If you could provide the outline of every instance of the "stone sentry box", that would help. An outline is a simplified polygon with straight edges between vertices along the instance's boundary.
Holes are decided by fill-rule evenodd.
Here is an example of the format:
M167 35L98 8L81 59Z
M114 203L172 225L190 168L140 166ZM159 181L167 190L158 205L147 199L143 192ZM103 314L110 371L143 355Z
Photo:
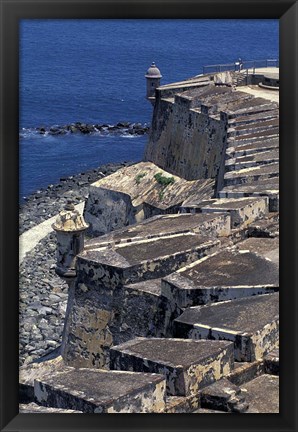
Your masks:
M89 226L84 220L84 219L75 208L75 207L69 200L64 209L59 214L55 222L52 226L56 232L57 238L57 259L56 272L60 277L68 279L76 277L76 257L84 248L84 233Z

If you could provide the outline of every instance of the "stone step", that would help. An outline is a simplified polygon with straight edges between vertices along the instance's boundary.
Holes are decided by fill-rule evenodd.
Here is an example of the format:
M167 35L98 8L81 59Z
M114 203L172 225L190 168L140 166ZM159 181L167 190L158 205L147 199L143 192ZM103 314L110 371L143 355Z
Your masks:
M170 302L175 303L181 308L202 305L212 302L220 302L240 298L275 292L279 290L279 278L278 263L272 262L264 256L259 256L254 252L259 250L257 245L251 245L250 250L234 251L236 250L226 250L212 255L205 259L200 260L181 269L177 272L171 274L162 279L161 292Z
M248 237L265 238L275 238L279 236L279 219L271 218L273 219L267 219L265 218L264 220L258 221L250 225L248 229Z
M266 121L272 119L279 118L279 110L277 109L272 109L274 110L262 112L258 114L252 114L240 117L232 118L228 120L228 125L232 127L235 126L247 125L252 123Z
M260 376L245 384L241 388L242 392L246 394L246 401L248 402L249 406L247 413L266 413L270 414L279 413L279 377L274 375L269 375L265 374Z
M268 151L274 149L278 149L279 147L279 139L277 138L275 139L258 141L254 141L253 143L244 144L239 146L227 148L226 153L228 157L239 157L249 155L253 153Z
M238 386L240 386L245 383L263 374L264 374L264 360L257 360L252 362L235 362L234 370L226 377L229 381Z
M70 370L65 364L61 356L58 356L50 360L42 362L37 362L22 366L19 370L19 402L22 404L29 404L35 402L34 389L34 379L42 379L47 376L57 371L61 371Z
M94 247L87 248L77 256L77 272L81 274L80 279L86 279L86 283L91 282L93 286L95 282L104 289L115 288L127 284L141 281L145 279L155 279L163 276L187 263L206 255L211 249L219 245L219 240L212 237L204 236L190 232L171 235L166 235L162 237L149 239L128 243L119 244L112 247L103 248L95 244ZM87 278L91 268L93 268L93 274L92 278Z
M83 412L82 411L57 408L46 407L35 403L30 403L28 404L20 404L19 407L19 413L22 414L32 413L33 414L37 413L52 414L80 414Z
M166 403L165 412L168 413L191 413L198 409L200 405L200 397L199 392L198 394L185 397L186 396L166 396Z
M238 141L245 142L256 140L261 139L259 138L267 139L274 138L278 137L279 133L279 128L273 127L272 128L261 131L256 131L252 130L252 131L241 135L231 136L227 138L228 146L228 147L236 143L236 146Z
M245 130L252 129L265 128L269 127L268 128L276 126L279 126L279 118L278 116L274 118L265 118L263 117L253 123L247 124L239 124L239 123L234 125L233 128L238 132Z
M229 186L241 184L250 184L255 182L259 180L271 179L272 178L279 177L279 163L273 163L269 164L263 165L260 166L242 169L237 171L233 171L225 173L224 178L224 186Z
M276 348L265 356L264 361L264 367L265 373L273 375L279 375L279 350L280 349Z
M258 108L271 103L268 100L261 97L254 97L249 100L241 101L235 105L233 110L230 110L236 112L246 109Z
M249 139L236 139L238 140L232 139L227 141L227 146L226 151L228 152L233 149L237 150L243 146L256 145L260 146L260 149L262 144L266 145L266 142L277 142L279 141L279 137L278 135L275 135L271 136L265 136L257 137Z
M203 408L235 413L242 413L246 412L249 406L245 399L246 392L242 392L240 388L225 378L223 378L218 381L207 387L201 391L201 407Z
M44 405L58 408L79 410L85 413L160 413L164 412L165 406L165 380L162 375L117 371L110 371L94 369L83 369L74 369L64 372L53 372L52 375L42 379L36 379L34 387L35 395L38 402Z
M176 304L172 303L165 297L161 294L161 279L155 279L153 280L148 280L133 284L125 285L123 289L124 293L118 325L120 330L115 338L117 344L125 342L136 337L169 337L173 336L173 320L183 312Z
M260 132L270 130L271 128L275 128L279 126L279 120L278 118L276 119L272 119L265 121L261 122L251 123L247 125L243 125L231 127L228 127L227 131L228 137L236 137Z
M233 118L248 116L252 114L259 114L278 109L278 104L276 103L269 103L262 99L260 104L260 98L254 98L251 100L249 100L247 104L243 103L244 104L239 105L239 108L234 109L234 111L231 110L226 112L228 119L235 119ZM253 100L254 104L251 104Z
M203 113L210 115L224 111L233 107L237 103L241 101L245 101L253 98L252 95L242 92L237 91L233 92L227 93L220 95L216 95L216 97L212 98L208 101L204 102L201 106L201 109Z
M279 338L279 293L261 295L202 306L197 306L186 309L181 316L175 320L177 337L197 339L212 339L229 340L234 342L234 353L236 361L246 361L250 362L261 358L277 346Z
M233 344L226 341L212 341L200 340L196 341L188 339L137 338L119 346L114 346L111 350L111 368L119 370L130 370L142 372L152 372L165 375L167 384L166 389L168 395L177 396L183 396L196 395L200 389L212 383L228 373L232 370L234 365L233 352Z
M253 183L248 184L244 184L229 186L224 187L218 194L219 198L228 198L235 199L244 197L248 197L267 196L269 200L269 212L274 212L279 211L279 177L274 177L274 178L261 181L257 181Z
M155 216L140 223L126 227L88 241L85 245L85 250L110 246L114 246L120 244L126 244L147 239L159 238L172 235L187 233L191 232L204 235L213 235L224 236L229 234L229 217L225 214L173 214L165 215Z
M267 260L270 260L278 266L279 264L279 237L271 238L262 238L250 237L238 243L234 246L236 250L243 251L248 251L253 252L263 257Z
M129 243L112 247L88 249L77 256L77 276L72 307L68 319L65 347L63 357L69 365L77 367L88 367L107 368L109 363L109 351L110 347L131 336L137 327L137 323L134 319L135 315L130 316L128 325L124 320L129 314L130 307L139 302L141 297L135 291L135 296L130 301L125 298L127 293L124 285L140 282L147 280L159 278L176 270L185 264L192 262L209 253L219 246L220 241L211 237L206 237L192 233L174 235ZM148 308L148 313L146 321L150 326L148 330L151 334L163 332L171 316L167 317L166 313L175 314L175 308L164 302L165 310L158 316L158 311L154 312L154 304L161 304L158 299L154 299L148 294L147 299L152 299L152 309ZM145 310L146 306L143 302L141 310ZM160 325L159 330L151 326Z
M275 163L279 161L279 152L278 148L273 150L253 153L249 155L237 157L238 158L232 158L225 161L225 167L226 171L234 171L246 168L248 168L260 165L264 165L270 163Z
M267 197L251 197L247 198L220 198L214 199L204 202L200 204L199 208L202 213L209 213L226 212L230 215L231 219L231 228L233 229L241 227L245 227L257 219L262 218L268 211L268 201Z

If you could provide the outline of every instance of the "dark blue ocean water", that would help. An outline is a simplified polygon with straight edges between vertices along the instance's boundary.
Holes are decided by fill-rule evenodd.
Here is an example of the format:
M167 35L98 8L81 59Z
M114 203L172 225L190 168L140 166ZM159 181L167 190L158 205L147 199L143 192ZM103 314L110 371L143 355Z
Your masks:
M76 135L43 136L33 132L31 128L76 122L113 124L122 121L150 123L152 114L152 107L145 99L146 85L144 75L151 62L155 61L163 76L162 84L184 79L202 73L203 65L233 62L240 57L244 60L276 59L278 55L278 20L62 20L21 20L20 28L20 197L25 196L50 183L57 182L61 176L74 174L106 163L127 160L137 161L142 158L144 147L148 138L144 136L130 138L122 136Z

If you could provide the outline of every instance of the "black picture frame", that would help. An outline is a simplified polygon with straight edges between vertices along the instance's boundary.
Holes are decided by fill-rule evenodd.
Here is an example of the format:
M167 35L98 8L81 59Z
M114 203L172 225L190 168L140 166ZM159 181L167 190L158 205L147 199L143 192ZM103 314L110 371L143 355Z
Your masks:
M1 242L0 260L1 290L1 431L161 431L271 431L297 431L297 425L297 338L297 260L297 176L296 169L298 165L296 148L298 132L297 128L298 32L298 6L296 1L276 0L248 0L226 1L222 0L170 1L160 2L156 0L145 1L119 0L102 1L94 0L31 1L23 0L0 0L1 12L1 153L1 224L0 228ZM35 18L91 18L235 18L272 18L280 20L280 140L281 235L280 274L281 298L280 302L281 320L281 359L280 414L230 415L226 416L181 414L119 414L115 415L31 414L18 414L18 129L18 44L18 24L20 19L31 19Z

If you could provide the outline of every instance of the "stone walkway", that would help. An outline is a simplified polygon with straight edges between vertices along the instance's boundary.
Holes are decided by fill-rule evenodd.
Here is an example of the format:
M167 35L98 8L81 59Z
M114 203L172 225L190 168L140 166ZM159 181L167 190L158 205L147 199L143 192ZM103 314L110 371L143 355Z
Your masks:
M53 231L52 226L58 216L56 215L47 220L32 228L24 232L19 238L19 264L21 264L27 253L31 251L39 242L51 232ZM75 206L76 210L78 210L82 215L83 211L85 202L83 201Z
M256 85L251 85L247 86L242 86L238 89L241 91L252 95L256 97L261 97L265 99L267 99L273 102L279 102L279 91L275 90L268 89L262 88Z

